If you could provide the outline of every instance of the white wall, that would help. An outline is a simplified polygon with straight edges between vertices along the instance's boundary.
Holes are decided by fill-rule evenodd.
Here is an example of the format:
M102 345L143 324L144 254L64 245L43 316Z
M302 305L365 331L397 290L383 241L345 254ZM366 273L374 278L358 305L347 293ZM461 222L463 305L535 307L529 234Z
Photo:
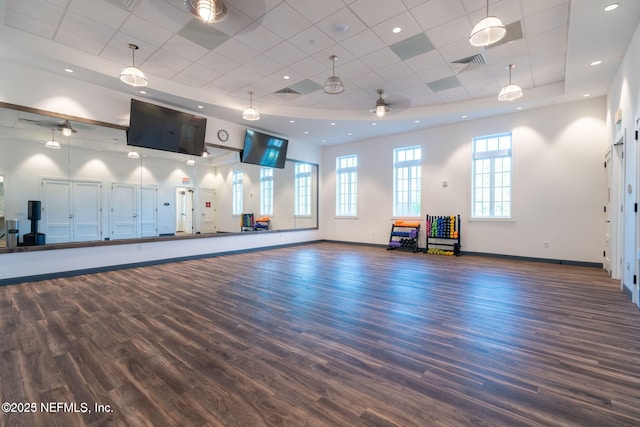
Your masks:
M423 151L422 188L422 213L433 215L462 215L462 250L466 251L585 262L602 263L604 178L603 157L608 141L605 130L605 98L600 98L479 120L343 145L325 147L323 154L323 182L321 222L324 237L333 240L387 244L392 222L392 149L419 144ZM470 220L471 156L471 142L473 137L511 131L513 134L513 219L509 221ZM335 218L335 157L348 154L358 154L358 219ZM423 227L420 245L424 247L424 231ZM445 189L442 184L443 180L449 181Z
M633 284L633 280L640 270L640 227L638 215L634 210L634 204L638 202L638 185L640 185L640 151L634 135L640 124L640 26L638 26L622 63L608 93L606 116L608 142L613 145L620 137L625 136L624 145L617 148L618 152L625 155L614 155L615 165L614 174L620 177L619 186L612 188L612 198L615 202L616 212L622 212L611 219L617 221L612 225L619 233L617 244L620 253L616 261L613 277L621 279L621 285L633 293L633 300L640 308L640 292L638 283ZM619 108L623 116L620 123L615 123L614 116Z

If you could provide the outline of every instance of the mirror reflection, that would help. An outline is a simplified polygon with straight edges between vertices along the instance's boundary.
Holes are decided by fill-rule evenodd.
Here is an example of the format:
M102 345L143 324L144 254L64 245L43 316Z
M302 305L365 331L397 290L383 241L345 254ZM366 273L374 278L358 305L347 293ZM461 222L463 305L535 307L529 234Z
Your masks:
M199 157L130 146L126 146L126 129L116 126L96 124L27 110L1 108L0 113L0 246L46 245L85 242L230 233L253 233L292 229L317 228L318 165L287 159L284 169L274 169L240 162L240 152L207 143L207 156ZM10 241L5 223L14 221L18 230L17 241Z

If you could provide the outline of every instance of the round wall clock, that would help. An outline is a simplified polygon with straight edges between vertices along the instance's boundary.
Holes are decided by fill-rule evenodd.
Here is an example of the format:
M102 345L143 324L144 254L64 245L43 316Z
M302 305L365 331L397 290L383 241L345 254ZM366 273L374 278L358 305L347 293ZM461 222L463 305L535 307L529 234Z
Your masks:
M219 140L223 142L225 142L228 140L229 136L228 132L226 130L222 129L218 131L217 135Z

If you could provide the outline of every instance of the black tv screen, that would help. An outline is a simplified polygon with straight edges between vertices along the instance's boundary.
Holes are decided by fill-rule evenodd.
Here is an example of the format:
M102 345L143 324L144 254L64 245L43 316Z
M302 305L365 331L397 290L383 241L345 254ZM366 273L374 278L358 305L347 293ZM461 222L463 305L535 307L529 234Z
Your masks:
M247 129L245 134L244 147L241 156L241 162L276 168L285 168L286 155L288 146L288 140L256 131L251 129Z
M199 156L203 154L205 142L206 118L201 117L136 100L131 98L130 125L127 134L127 145Z

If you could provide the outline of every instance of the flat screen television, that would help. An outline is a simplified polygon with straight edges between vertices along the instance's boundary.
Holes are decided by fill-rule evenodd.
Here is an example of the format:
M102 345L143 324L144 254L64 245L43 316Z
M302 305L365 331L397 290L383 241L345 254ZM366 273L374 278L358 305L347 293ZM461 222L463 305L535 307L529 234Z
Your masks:
M137 100L131 98L130 123L127 135L127 145L199 156L203 154L205 142L206 118L201 117Z
M241 162L276 168L285 168L286 155L288 146L288 140L256 131L248 128L245 133L244 145L241 157Z

